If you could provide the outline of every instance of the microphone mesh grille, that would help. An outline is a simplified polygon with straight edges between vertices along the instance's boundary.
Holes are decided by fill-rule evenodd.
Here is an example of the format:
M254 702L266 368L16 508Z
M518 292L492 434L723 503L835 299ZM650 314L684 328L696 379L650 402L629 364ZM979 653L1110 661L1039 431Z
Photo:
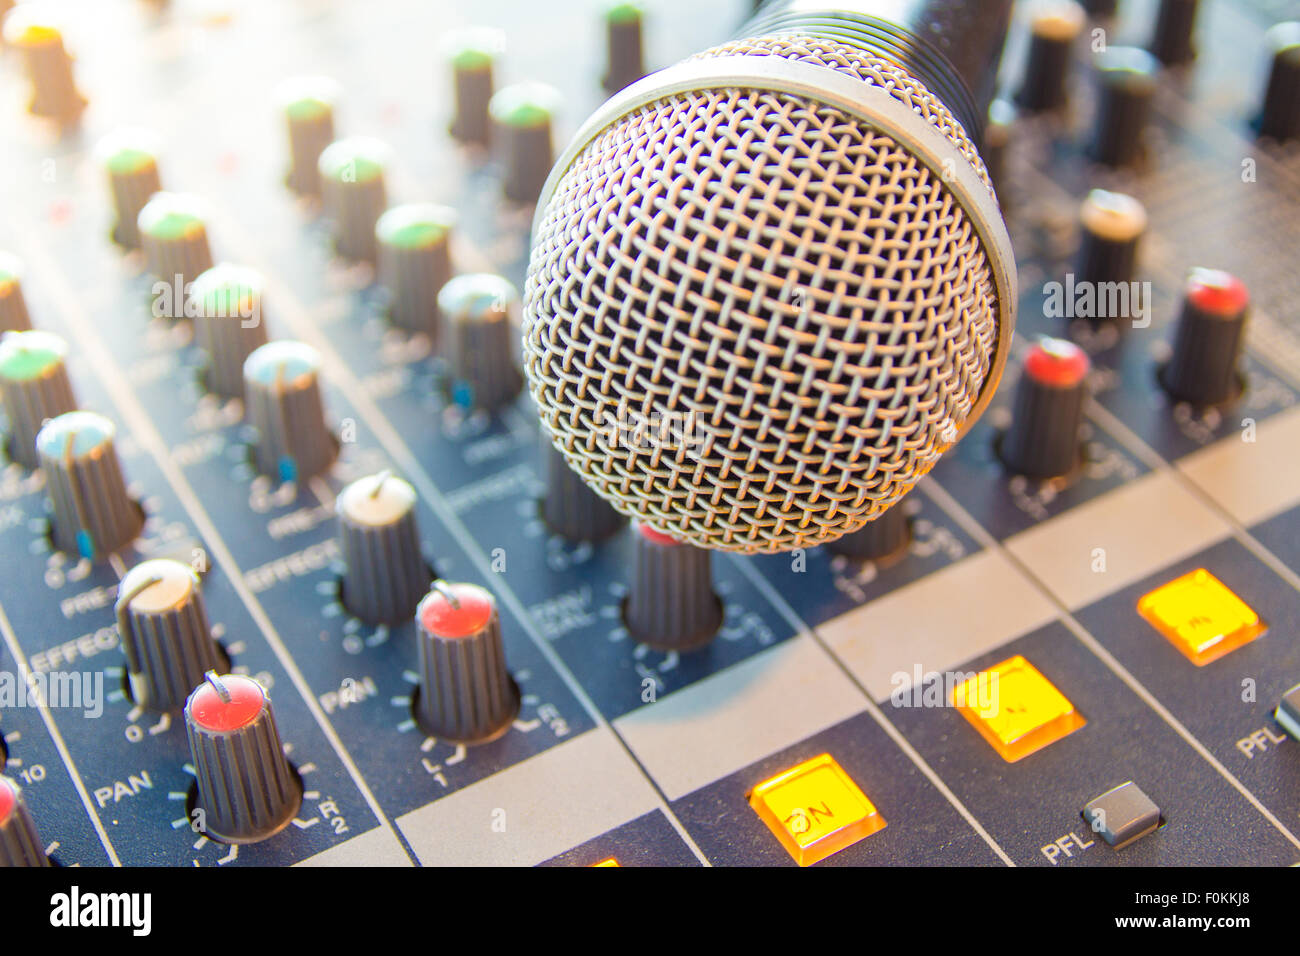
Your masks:
M978 233L939 175L886 134L833 108L778 92L731 88L670 95L623 117L591 141L562 177L538 219L524 297L524 367L545 428L570 465L619 511L699 546L743 552L773 552L817 545L863 527L907 492L949 446L981 393L996 350L998 312L994 282ZM912 77L885 61L834 43L796 36L731 42L701 56L778 55L812 60L882 87L943 130L988 183L982 164L960 123Z

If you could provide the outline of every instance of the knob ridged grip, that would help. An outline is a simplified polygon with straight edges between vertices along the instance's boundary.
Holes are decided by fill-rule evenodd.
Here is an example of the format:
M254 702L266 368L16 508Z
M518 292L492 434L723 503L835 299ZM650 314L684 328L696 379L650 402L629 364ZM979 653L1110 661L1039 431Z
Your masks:
M214 265L204 219L204 206L196 197L161 191L148 200L137 217L137 228L149 271L158 281L154 287L153 312L156 317L184 318L190 283Z
M1173 339L1170 359L1159 372L1159 379L1166 392L1174 399L1202 407L1224 403L1237 397L1243 388L1238 364L1244 341L1250 298L1245 284L1235 276L1218 270L1196 269L1187 283L1182 309Z
M21 790L14 780L0 775L0 867L42 867L50 865L30 812L26 806Z
M569 465L544 435L542 441L543 469L546 487L541 504L542 517L548 527L571 542L595 542L611 536L623 527L626 519L616 511L610 503L596 494Z
M0 396L10 423L7 450L12 459L31 469L39 467L40 461L36 446L36 437L46 421L76 409L77 405L66 366L67 343L52 333L30 330L6 333L0 341Z
M76 87L71 58L66 50L60 30L44 17L43 5L32 4L30 8L18 7L5 16L3 28L5 42L21 51L32 88L32 96L28 109L34 115L49 118L65 124L76 121L87 103Z
M246 417L258 432L253 457L259 472L282 481L303 481L327 469L337 457L338 445L326 423L320 383L320 355L306 344L289 341L273 341L254 350L244 364Z
M213 636L203 600L199 578L189 566L171 559L152 559L133 567L120 582L115 610L119 633L128 665L128 676L134 701L156 711L179 710L207 671L222 669L226 664Z
M900 501L861 529L827 544L826 549L834 554L859 560L879 561L899 555L911 541L911 523L902 503Z
M510 403L522 389L523 375L517 360L519 296L514 286L502 277L490 274L469 274L456 277L444 285L437 298L444 324L443 348L450 368L452 401L460 407L494 411Z
M263 315L263 279L259 273L249 268L222 263L202 273L195 281L192 288L195 333L199 344L208 357L203 376L204 385L211 392L224 397L243 397L245 388L244 364L253 351L267 343L269 335Z
M296 193L306 196L318 196L322 190L318 163L321 153L334 139L334 111L339 95L338 85L332 80L325 77L297 77L287 81L277 90L287 125L290 159L290 167L286 177L286 185Z
M0 333L11 331L24 331L31 328L31 321L22 290L22 265L18 258L8 253L0 251Z
M1038 479L1045 479L1069 474L1081 463L1080 432L1087 393L1086 380L1090 365L1087 355L1073 342L1047 338L1034 346L1027 355L1015 394L1012 423L1000 440L999 452L1003 462L1012 473Z
M111 234L114 241L125 248L132 249L139 248L141 243L138 223L139 215L152 196L162 190L154 137L144 130L121 129L110 134L97 144L96 151L107 174L115 216Z
M91 559L98 559L127 545L138 535L143 525L143 514L138 504L128 495L120 463L114 445L116 429L108 419L90 412L76 411L55 417L40 430L36 441L52 512L52 538L57 549Z
M387 473L360 478L343 489L336 498L340 550L345 567L342 583L342 602L352 614L366 622L392 624L409 620L430 586L431 573L421 551L416 516L417 495L409 483Z
M624 620L630 634L638 641L656 649L682 651L701 647L714 638L723 621L723 607L712 586L711 552L672 539L645 526L638 526L634 541L632 582L624 605Z
M438 292L453 277L449 238L456 221L456 212L448 207L419 203L393 207L380 216L375 228L378 245L378 278L389 294L391 319L395 325L413 332L423 332L437 345L439 331Z
M241 844L262 840L281 830L292 820L302 802L301 783L285 756L271 706L270 696L257 681L243 675L210 676L192 692L185 706L186 727L199 791L196 808L203 811L203 833L224 843Z
M385 175L389 160L389 147L378 141L360 136L336 141L321 151L318 162L324 214L332 221L335 247L339 255L346 259L374 264L376 258L375 226L387 205Z
M519 693L507 670L499 618L494 597L487 590L472 584L437 581L416 610L420 682L416 711L417 720L428 734L453 742L484 742L506 732L519 709Z

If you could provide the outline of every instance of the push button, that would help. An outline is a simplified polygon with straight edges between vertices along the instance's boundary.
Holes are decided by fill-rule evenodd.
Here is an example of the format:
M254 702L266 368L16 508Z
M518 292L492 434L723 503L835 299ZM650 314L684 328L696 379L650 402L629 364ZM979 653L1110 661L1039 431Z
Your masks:
M1266 630L1267 626L1251 608L1206 569L1198 569L1176 579L1145 595L1136 603L1139 614L1197 666L1203 666L1252 641Z
M1016 762L1079 729L1087 722L1069 700L1042 674L1022 656L1018 655L991 667L954 688L953 704L1000 755L1008 762Z
M800 866L810 866L884 828L886 822L869 799L829 754L821 754L759 784L748 795L749 804Z
M1091 801L1083 808L1082 815L1094 832L1100 835L1108 844L1116 849L1124 848L1157 828L1160 822L1160 809L1132 780L1110 790Z

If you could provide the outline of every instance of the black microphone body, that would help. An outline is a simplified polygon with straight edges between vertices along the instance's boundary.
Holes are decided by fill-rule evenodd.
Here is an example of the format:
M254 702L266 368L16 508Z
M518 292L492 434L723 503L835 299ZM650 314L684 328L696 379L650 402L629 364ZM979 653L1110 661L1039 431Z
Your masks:
M769 0L741 30L740 36L806 34L840 42L892 61L917 78L952 111L975 141L980 143L989 107L995 95L998 67L1006 38L1014 0L852 0L829 7L818 0Z

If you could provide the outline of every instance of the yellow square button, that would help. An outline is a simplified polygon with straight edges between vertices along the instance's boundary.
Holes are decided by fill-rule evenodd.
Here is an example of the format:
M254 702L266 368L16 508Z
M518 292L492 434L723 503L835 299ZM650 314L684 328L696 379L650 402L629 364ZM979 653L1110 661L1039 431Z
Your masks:
M1084 726L1086 721L1073 705L1050 681L1022 656L1017 655L973 676L953 689L953 704L999 754L1008 762L1016 762Z
M869 799L829 754L821 754L757 785L748 795L749 804L800 866L811 865L853 844L883 828L887 824Z
M610 857L590 865L593 867L619 867L621 866L615 857Z
M1145 595L1136 603L1139 614L1197 666L1204 666L1258 637L1267 628L1254 611L1206 569L1198 569L1176 579Z

